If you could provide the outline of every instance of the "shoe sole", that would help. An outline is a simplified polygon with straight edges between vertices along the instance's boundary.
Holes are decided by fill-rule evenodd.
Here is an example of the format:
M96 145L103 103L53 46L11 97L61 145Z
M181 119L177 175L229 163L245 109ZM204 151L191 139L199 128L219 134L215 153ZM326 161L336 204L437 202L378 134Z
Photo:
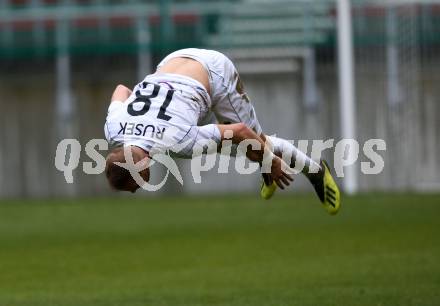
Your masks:
M334 215L338 213L340 209L340 191L336 183L333 178L328 165L326 161L323 160L322 163L325 169L324 174L323 180L324 192L324 200L322 204L329 214Z

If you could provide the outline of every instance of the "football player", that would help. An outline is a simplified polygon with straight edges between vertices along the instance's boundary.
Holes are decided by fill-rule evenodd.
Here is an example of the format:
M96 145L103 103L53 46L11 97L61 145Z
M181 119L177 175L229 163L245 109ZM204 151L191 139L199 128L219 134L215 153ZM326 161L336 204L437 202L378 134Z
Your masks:
M265 199L269 199L274 193L277 187L284 189L293 179L290 172L286 170L284 162L291 168L300 167L300 171L309 179L325 209L331 214L337 213L340 207L340 193L325 161L316 162L307 156L286 140L264 134L257 118L254 108L245 92L238 73L231 60L218 51L191 48L176 51L165 57L159 64L155 73L148 75L132 90L122 85L118 85L113 94L105 125L105 134L111 148L106 160L106 176L113 189L134 192L141 187L128 169L120 165L127 162L127 149L133 163L143 162L144 167L137 172L144 181L148 182L150 175L149 160L154 158L157 153L168 149L175 151L173 157L192 158L195 151L200 152L200 144L205 140L214 141L220 150L223 140L230 140L236 146L245 140L255 142L257 146L247 147L245 154L252 161L262 164L267 155L271 163L263 177L260 195Z

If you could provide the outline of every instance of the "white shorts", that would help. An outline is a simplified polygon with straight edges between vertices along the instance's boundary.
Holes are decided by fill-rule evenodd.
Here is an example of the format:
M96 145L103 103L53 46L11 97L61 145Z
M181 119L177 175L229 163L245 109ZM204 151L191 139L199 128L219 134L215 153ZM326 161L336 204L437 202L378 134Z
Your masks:
M213 50L190 48L176 51L170 54L159 63L158 68L163 65L172 58L185 57L196 60L202 64L208 72L211 96L209 108L215 116L216 122L221 124L244 123L258 134L262 134L262 129L255 113L254 108L245 92L238 73L231 60L221 53ZM215 122L208 121L210 124Z

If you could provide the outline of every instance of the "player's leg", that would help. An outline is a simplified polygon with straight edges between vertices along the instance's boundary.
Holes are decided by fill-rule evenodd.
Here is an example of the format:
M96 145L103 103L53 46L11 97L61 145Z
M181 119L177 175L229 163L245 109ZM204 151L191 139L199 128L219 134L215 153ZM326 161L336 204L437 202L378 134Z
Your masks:
M326 210L331 214L336 214L340 207L340 191L332 176L327 163L322 159L319 164L294 146L293 144L286 140L272 136L265 136L272 145L274 153L283 158L286 163L289 164L292 169L298 173L303 173L309 180L313 186L321 202ZM262 189L263 192L266 189Z
M274 137L269 137L264 135L253 106L244 89L243 84L235 67L231 61L225 56L217 52L213 52L212 57L213 61L211 75L213 79L211 91L213 102L213 111L218 121L223 124L241 122L245 124L273 146L273 150L282 154L289 155L294 159L294 163L290 162L291 165L296 167L303 166L300 172L304 173L310 180L318 194L321 201L329 212L333 214L337 212L339 208L339 191L327 167L323 163L319 164L300 151L292 144L282 139ZM263 179L260 193L263 198L268 199L273 195L276 189L276 184L270 180L268 175L263 175Z
M235 123L245 123L248 127L252 129L266 141L259 122L252 104L244 89L244 87L239 75L234 65L226 56L214 51L212 55L215 64L211 66L216 71L211 71L212 82L211 90L212 94L213 106L212 110L218 122L222 124ZM265 199L271 198L277 189L277 185L271 180L269 175L263 173L260 194Z
M211 91L213 103L212 110L217 119L220 124L243 123L247 126L255 131L258 135L262 134L262 129L257 117L253 106L244 89L244 87L239 75L234 65L227 57L220 53L216 52L213 55L215 59L215 63L216 71L210 71L213 79Z
M297 148L293 143L281 138L273 136L267 136L266 134L265 138L270 142L273 152L277 155L283 158L288 165L297 173L302 173L308 177L319 172L321 168L320 164L315 161Z

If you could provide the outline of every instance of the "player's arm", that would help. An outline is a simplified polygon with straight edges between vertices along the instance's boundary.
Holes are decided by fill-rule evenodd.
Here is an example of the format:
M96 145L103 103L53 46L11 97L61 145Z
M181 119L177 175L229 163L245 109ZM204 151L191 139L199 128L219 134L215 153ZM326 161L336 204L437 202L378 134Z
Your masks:
M283 170L283 161L278 157L271 152L265 143L265 141L252 130L242 123L236 123L238 124L222 125L218 125L222 139L231 139L233 143L239 145L242 141L247 140L252 140L256 141L259 145L259 149L255 150L248 148L246 152L246 156L252 161L262 164L265 152L269 154L273 157L271 168L271 175L273 179L280 188L284 190L284 186L288 186L293 179L290 175ZM229 137L232 131L232 138Z
M117 86L114 91L111 100L111 102L116 101L120 101L122 102L126 100L131 95L132 91L128 88L125 86L120 84L120 85Z

